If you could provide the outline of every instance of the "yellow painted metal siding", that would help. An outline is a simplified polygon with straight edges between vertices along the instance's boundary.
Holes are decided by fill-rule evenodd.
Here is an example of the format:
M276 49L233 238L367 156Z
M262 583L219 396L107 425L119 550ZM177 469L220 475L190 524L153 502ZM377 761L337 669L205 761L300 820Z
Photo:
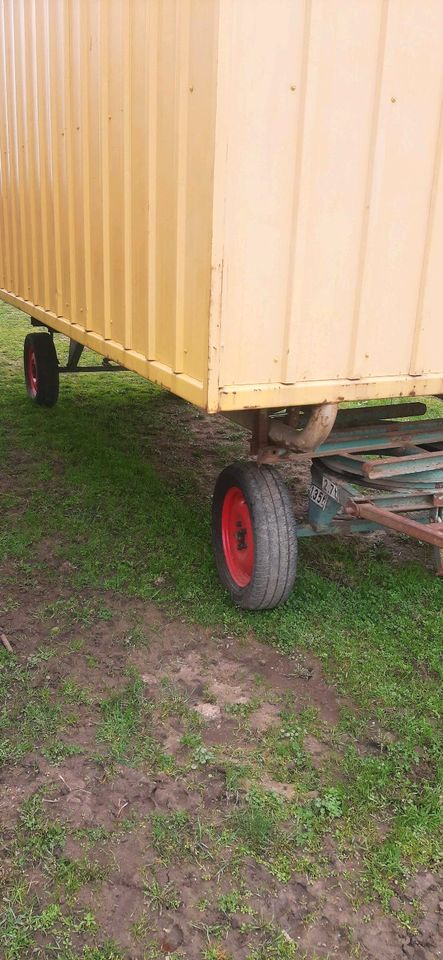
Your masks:
M285 403L375 397L443 389L443 170L442 166L443 10L442 0L242 0L226 0L221 44L225 44L222 100L227 116L219 119L227 144L214 187L223 211L223 237L218 244L224 267L220 314L220 384L222 407L241 406L253 400L261 406L273 397Z
M4 0L0 0L0 129L1 144L0 283L4 297L63 332L68 333L202 406L206 404L209 304L210 298L213 146L216 108L216 51L218 0Z
M0 296L56 328L211 411L443 392L443 159L443 0L0 0Z

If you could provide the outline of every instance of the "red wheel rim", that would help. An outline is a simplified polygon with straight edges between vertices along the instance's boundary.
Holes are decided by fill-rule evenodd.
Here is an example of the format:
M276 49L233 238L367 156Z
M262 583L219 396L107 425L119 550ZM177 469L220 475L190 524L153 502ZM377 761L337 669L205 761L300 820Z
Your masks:
M221 522L222 539L225 558L231 577L239 587L246 587L251 579L254 562L254 539L250 512L243 493L239 487L231 487L226 494L223 504Z
M36 359L34 350L30 348L27 353L27 366L26 364L28 386L31 396L35 397L37 393L37 386L38 384Z

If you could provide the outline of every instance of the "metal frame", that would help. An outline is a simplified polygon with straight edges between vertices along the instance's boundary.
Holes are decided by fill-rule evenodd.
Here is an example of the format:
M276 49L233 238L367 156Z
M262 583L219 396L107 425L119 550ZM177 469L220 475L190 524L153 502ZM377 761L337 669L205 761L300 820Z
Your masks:
M443 419L423 419L427 406L419 400L339 410L329 434L312 450L303 450L303 439L310 435L307 429L312 422L311 409L259 410L233 414L230 418L251 429L251 455L260 463L279 463L308 456L312 461L307 521L298 527L298 537L369 532L387 529L408 535L434 547L437 572L443 576Z
M307 522L298 529L299 536L363 532L386 529L404 534L433 546L437 572L443 576L443 419L395 423L391 420L370 424L363 422L361 426L338 427L315 453L312 466ZM384 407L388 414L392 414L392 407ZM366 408L364 422L371 408Z
M332 404L324 404L313 408L276 410L262 409L225 414L251 431L251 455L260 463L274 463L300 456L312 458L311 481L307 522L298 527L299 537L361 532L388 529L405 534L434 546L437 573L443 577L443 419L421 419L426 412L426 404L419 402L407 402L341 410ZM119 372L126 369L104 357L100 366L78 366L85 346L70 338L67 366L59 366L59 373ZM52 337L54 331L41 321L31 318L32 326L46 326ZM403 419L416 416L415 420Z

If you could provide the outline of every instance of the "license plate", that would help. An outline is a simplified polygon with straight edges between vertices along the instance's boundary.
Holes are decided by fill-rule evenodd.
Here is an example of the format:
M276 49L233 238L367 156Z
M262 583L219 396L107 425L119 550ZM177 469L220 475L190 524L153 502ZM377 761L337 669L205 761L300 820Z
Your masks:
M322 482L322 487L324 492L330 497L338 502L339 502L339 498L337 485L327 477L323 475Z
M310 488L310 492L309 494L311 501L317 505L320 509L324 510L327 504L328 499L326 494L319 488L316 485L312 484Z

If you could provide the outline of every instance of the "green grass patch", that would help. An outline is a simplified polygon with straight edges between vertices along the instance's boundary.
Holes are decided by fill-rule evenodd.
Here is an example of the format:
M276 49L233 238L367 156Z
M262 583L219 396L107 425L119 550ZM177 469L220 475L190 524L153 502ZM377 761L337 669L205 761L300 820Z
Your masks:
M3 897L3 906L0 916L0 946L4 960L22 960L26 957L42 955L38 945L43 940L52 955L57 956L61 960L110 960L119 960L120 954L100 953L100 948L87 948L82 952L76 954L72 948L72 937L79 934L94 935L98 927L93 914L89 912L71 914L64 912L58 903L50 903L42 909L36 899L29 898L28 888L23 884L18 884Z
M28 661L28 667L22 665L13 657L0 649L0 696L2 704L0 708L0 766L19 760L31 751L41 749L50 750L51 746L61 741L61 734L76 724L76 714L59 702L53 689L43 679L39 685L35 680L33 668L45 662L46 654L43 659L38 653Z
M18 576L31 585L34 569L42 569L38 548L52 542L46 576L68 559L67 582L74 596L46 607L40 616L55 627L77 624L85 632L92 623L112 618L106 603L90 598L112 590L131 597L157 601L172 615L216 627L218 632L238 637L250 632L291 656L297 649L320 658L326 677L355 704L334 733L337 748L345 750L328 782L319 782L303 745L303 732L281 730L267 746L275 749L273 773L277 780L288 761L294 764L294 784L301 777L303 793L314 787L321 807L305 802L306 816L293 817L300 836L317 835L318 825L326 821L343 853L362 858L367 895L381 895L385 903L395 882L404 883L412 871L441 864L442 696L443 601L441 581L418 563L422 548L411 550L412 559L399 561L384 544L321 538L300 544L299 578L289 601L280 609L255 615L235 609L217 581L210 545L209 488L201 479L201 457L191 458L190 409L169 394L133 375L63 377L59 404L47 411L28 402L22 382L22 342L29 325L17 312L3 305L0 309L2 382L0 401L0 451L4 472L0 558L7 566L6 580ZM29 681L15 662L0 652L6 695L2 700L0 757L9 764L37 745L56 744L71 718L45 685L26 702ZM131 678L118 694L111 693L102 704L98 741L113 762L171 764L150 737L147 722L151 711L138 680ZM252 849L265 850L279 838L282 826L270 818L269 810L250 808L250 801L237 820L236 831ZM185 700L166 684L163 691L162 717L181 717L190 733L200 731ZM215 451L210 469L237 457L238 434L233 430L232 450ZM369 742L373 724L388 735L375 746ZM247 757L230 758L231 771L249 765ZM443 407L438 400L428 402L431 414L441 416ZM138 634L127 645L144 646ZM336 800L342 815L334 816ZM17 452L23 458L17 472Z
M162 750L152 734L153 705L145 696L143 683L139 675L131 675L126 684L119 692L113 693L101 702L102 721L97 730L97 740L106 745L108 759L113 762L128 763L136 766L145 763L156 769L167 772L172 772L174 768L174 759Z

